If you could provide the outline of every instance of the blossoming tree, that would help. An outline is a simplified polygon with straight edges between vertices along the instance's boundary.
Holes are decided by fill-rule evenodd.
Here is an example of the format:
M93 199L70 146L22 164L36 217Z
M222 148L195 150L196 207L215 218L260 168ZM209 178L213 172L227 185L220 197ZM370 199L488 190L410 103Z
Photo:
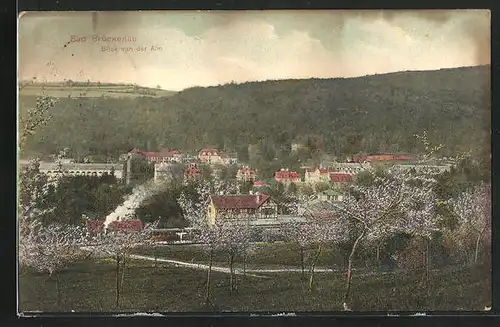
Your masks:
M352 263L357 250L361 242L367 239L373 241L385 237L398 231L398 226L397 222L401 217L408 200L417 200L422 194L421 190L431 188L433 179L422 176L416 176L406 172L400 172L395 170L391 170L381 177L378 176L374 178L374 183L370 185L355 185L351 187L350 191L344 198L342 202L331 202L332 207L338 213L338 220L342 220L351 222L352 227L357 235L355 238L349 255L346 278L346 290L344 296L344 309L349 310L348 302L350 293L352 273Z
M194 241L204 244L203 248L209 255L209 267L207 271L207 277L205 299L205 304L210 305L211 279L211 275L214 255L217 250L222 250L228 248L226 240L228 234L228 230L232 226L225 224L226 220L217 220L214 225L209 224L207 218L207 206L210 200L210 195L215 194L226 194L233 193L238 189L234 183L216 180L211 182L201 182L194 185L194 192L188 193L184 192L178 197L177 201L182 210L184 218L188 221L190 225L195 231L193 237ZM232 270L230 275L233 276Z
M459 223L457 232L460 238L465 238L472 232L475 236L474 263L477 262L480 243L484 236L491 231L491 222L492 218L491 213L491 186L488 184L481 184L462 193L457 199L453 199L449 201Z
M130 250L136 247L151 244L153 241L153 231L159 222L154 222L145 226L141 231L124 231L118 230L112 231L104 230L100 232L87 234L87 240L84 249L90 252L95 258L114 258L116 263L115 269L116 281L116 285L115 289L116 293L116 308L119 308L120 300L120 296L123 290L123 285L127 261L130 256Z
M60 307L60 291L59 272L79 257L82 252L79 248L86 244L85 232L81 227L56 224L51 224L47 226L43 226L37 220L29 224L29 228L25 228L20 236L19 241L18 256L20 265L26 267L31 267L41 272L47 272L50 278L55 278L57 297L57 306Z

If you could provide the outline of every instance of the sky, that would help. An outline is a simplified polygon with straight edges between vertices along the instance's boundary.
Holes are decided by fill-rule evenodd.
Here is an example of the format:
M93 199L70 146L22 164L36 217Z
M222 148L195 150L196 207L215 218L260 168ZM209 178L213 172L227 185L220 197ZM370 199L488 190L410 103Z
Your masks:
M136 84L176 91L195 86L207 86L254 81L287 79L350 77L411 70L429 70L490 64L490 14L489 10L351 11L344 10L314 11L281 10L277 11L181 11L159 12L23 12L18 21L18 78L23 81L35 79L40 82L56 82L64 80Z

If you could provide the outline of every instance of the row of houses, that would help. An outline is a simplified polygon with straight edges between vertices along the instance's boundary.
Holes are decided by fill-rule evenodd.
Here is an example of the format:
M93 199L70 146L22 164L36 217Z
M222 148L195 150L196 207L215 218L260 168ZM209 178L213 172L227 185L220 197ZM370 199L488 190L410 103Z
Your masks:
M256 227L273 228L278 227L282 224L292 222L302 222L306 221L308 215L312 215L311 218L319 219L335 217L335 212L328 208L328 204L337 201L342 201L341 194L332 190L319 193L315 200L310 206L308 212L301 212L299 210L294 214L281 214L278 203L268 194L260 194L212 195L206 208L206 215L207 223L213 226L218 221L222 219L229 219L234 222L246 223ZM109 231L118 231L129 232L140 231L144 226L140 219L135 218L133 219L117 220L110 223L107 229ZM87 228L92 232L99 232L104 231L104 220L86 220Z
M124 172L124 164L102 163L74 163L70 161L61 161L59 162L40 162L39 168L40 172L46 174L50 179L55 178L61 174L68 176L102 176L108 174L112 174L118 179L122 179ZM19 164L21 168L29 165L29 161L24 160L20 160Z
M310 184L327 183L345 183L353 181L354 174L349 172L344 172L328 169L318 168L316 169L306 169L304 179L304 183ZM286 169L282 169L276 172L273 178L278 182L286 184L293 183L302 183L302 178L300 173Z
M189 163L194 161L205 164L218 164L225 165L236 164L238 161L236 154L222 151L216 148L205 148L200 150L196 156L191 156L174 149L167 149L157 152L152 152L142 151L138 149L133 149L128 153L142 157L146 160L151 163Z
M384 154L374 154L370 155L364 155L354 156L351 161L354 163L381 162L394 161L409 161L414 160L414 157L406 155Z

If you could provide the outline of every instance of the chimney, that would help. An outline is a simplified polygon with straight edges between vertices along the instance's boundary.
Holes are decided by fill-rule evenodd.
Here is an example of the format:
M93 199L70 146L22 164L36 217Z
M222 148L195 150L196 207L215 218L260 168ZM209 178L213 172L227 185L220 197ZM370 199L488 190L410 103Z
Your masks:
M256 197L256 203L260 203L261 199L261 196L259 192L257 192L255 193Z

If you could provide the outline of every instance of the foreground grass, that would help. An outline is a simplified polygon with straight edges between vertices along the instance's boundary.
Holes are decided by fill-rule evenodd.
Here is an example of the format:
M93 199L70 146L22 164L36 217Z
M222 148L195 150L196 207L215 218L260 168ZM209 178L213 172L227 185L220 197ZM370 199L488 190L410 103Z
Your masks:
M277 268L282 267L300 267L301 263L301 259L299 250L294 244L280 243L263 243L255 245L253 249L249 254L247 258L248 268L273 267ZM208 253L201 250L201 245L197 246L189 245L159 245L154 248L150 247L139 247L134 249L133 253L138 254L158 257L197 263L207 263L209 259ZM317 265L330 268L344 268L344 259L339 252L329 248L325 248L322 252L318 259ZM217 264L222 265L227 265L228 259L228 252L218 251L214 255L213 261ZM315 249L307 249L305 257L305 266L310 264ZM238 267L242 266L241 257L234 263Z
M172 267L158 264L156 269L150 261L131 261L125 275L121 304L119 308L115 308L115 274L113 261L97 261L80 261L60 273L61 293L61 306L57 306L55 281L46 275L22 269L20 277L20 311L90 311L94 312L105 311L167 311L171 312L208 311L340 311L344 286L344 275L335 273L317 274L314 292L307 292L306 283L302 281L299 273L267 274L268 278L238 277L238 289L233 294L229 294L229 275L213 272L212 293L213 305L209 308L204 306L204 298L206 271ZM392 273L373 275L354 275L352 289L352 305L354 310L371 311L405 310L409 311L434 310L480 310L491 302L491 270L489 266L478 266L460 270L432 271L429 287L419 286L420 274Z

